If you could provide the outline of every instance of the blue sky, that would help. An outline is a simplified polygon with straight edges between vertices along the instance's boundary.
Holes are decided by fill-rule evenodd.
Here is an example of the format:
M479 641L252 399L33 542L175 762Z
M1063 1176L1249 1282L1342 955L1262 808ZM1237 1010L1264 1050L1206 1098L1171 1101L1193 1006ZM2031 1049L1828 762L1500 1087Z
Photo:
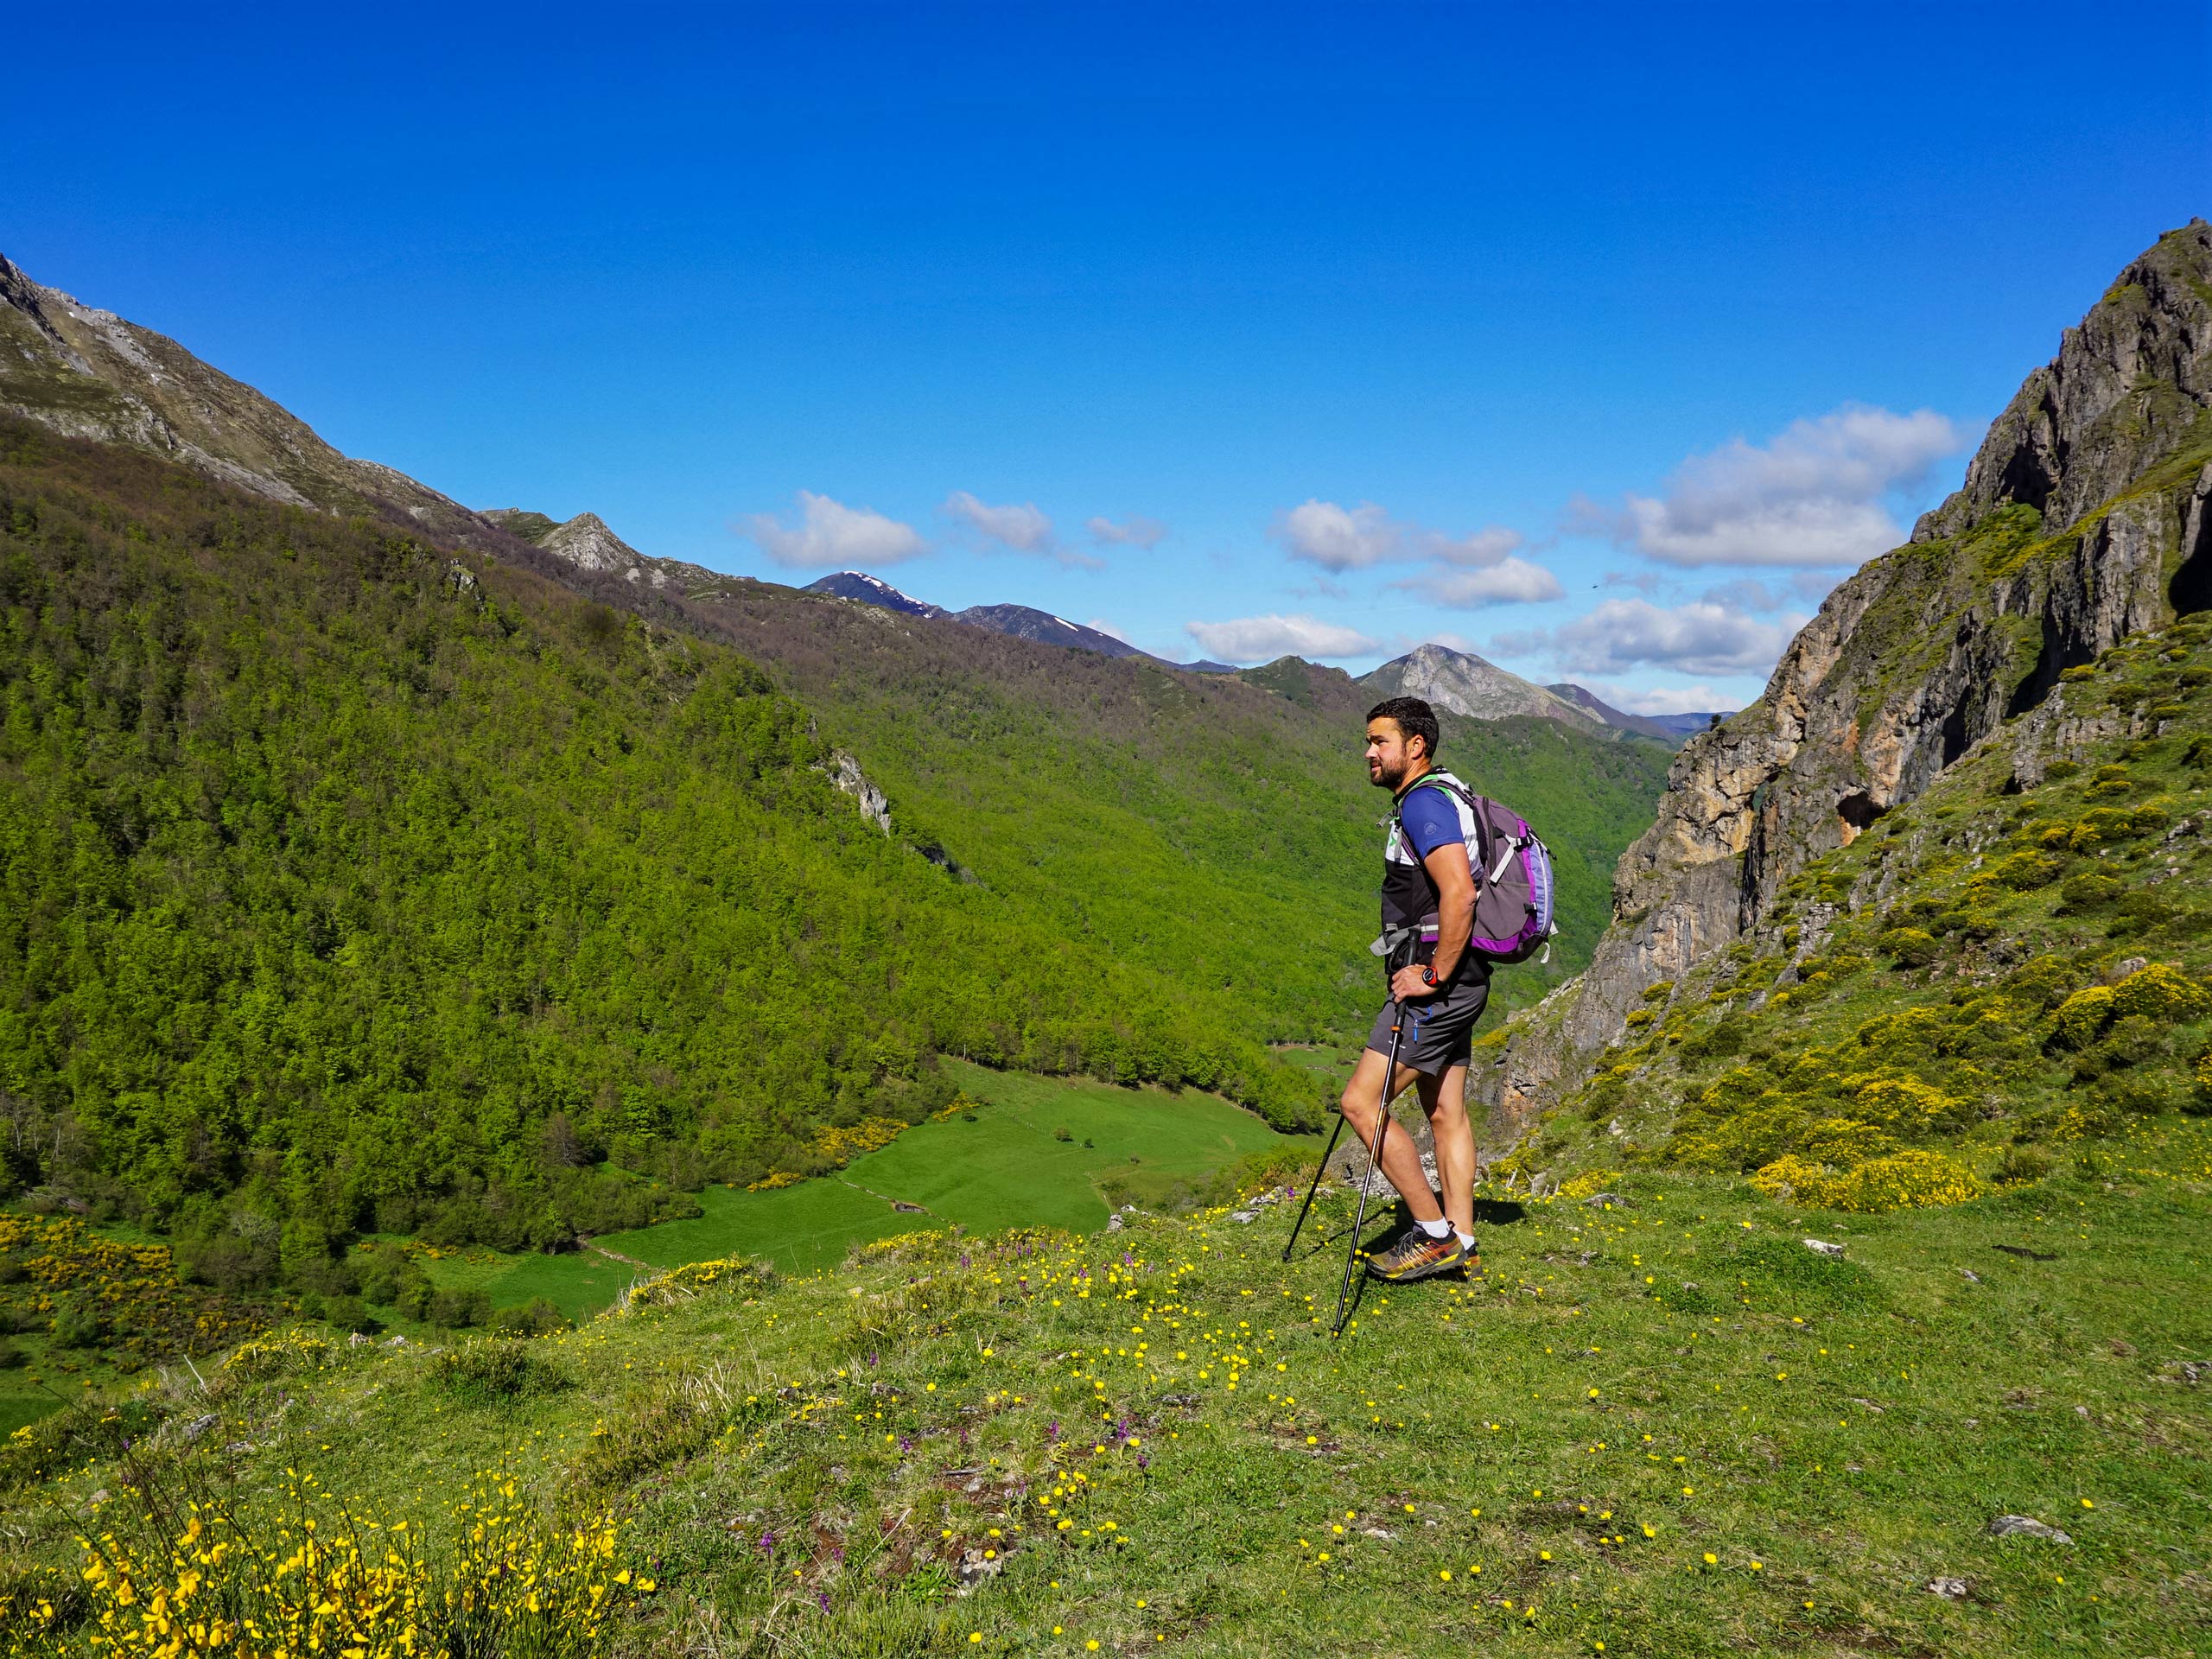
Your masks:
M599 512L641 550L785 582L855 563L940 604L1022 601L1107 626L1163 655L1260 658L1293 648L1359 671L1426 638L1468 645L1539 680L1573 677L1649 709L1733 706L1754 695L1783 639L1830 585L1953 485L1980 429L2133 253L2212 203L2211 10L2077 6L1314 7L330 8L35 11L12 22L0 247L36 278L161 330L284 403L343 449L395 465L471 505Z

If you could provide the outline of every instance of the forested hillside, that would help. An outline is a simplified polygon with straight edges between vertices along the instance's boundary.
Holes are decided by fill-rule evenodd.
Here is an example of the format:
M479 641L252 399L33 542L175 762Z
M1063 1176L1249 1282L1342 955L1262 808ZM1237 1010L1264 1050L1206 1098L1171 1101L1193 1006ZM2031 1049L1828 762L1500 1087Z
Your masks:
M1368 878L1380 804L1357 767L1357 715L958 628L1000 657L886 631L880 611L764 593L815 631L760 629L798 703L705 626L647 622L485 554L459 559L383 524L271 503L148 457L16 424L0 450L0 1045L12 1187L41 1186L179 1234L230 1282L288 1275L361 1229L522 1246L651 1218L702 1182L820 1172L841 1160L835 1130L872 1117L911 1122L946 1100L933 1056L1218 1090L1285 1124L1319 1114L1320 1085L1272 1060L1263 1043L1350 1027L1374 993ZM1455 763L1501 779L1569 845L1570 900L1634 830L1653 778L1628 747L1510 728L1455 733ZM890 836L834 785L842 745L892 793ZM1608 791L1586 788L1592 754L1614 768Z
M1140 658L1116 660L851 601L753 584L688 610L699 626L734 642L792 689L889 797L894 828L1123 961L1236 995L1268 1037L1357 1036L1372 1014L1377 982L1371 956L1384 796L1368 783L1360 748L1371 694L1338 671L1286 663L1254 683L1167 671ZM1484 721L1446 716L1443 760L1462 775L1523 811L1559 856L1562 933L1552 959L1498 974L1496 1000L1506 1009L1531 1004L1584 964L1608 914L1610 872L1619 852L1648 823L1671 756L1656 743L1610 741L1532 717Z
M487 560L467 565L383 528L259 501L151 460L10 425L0 456L0 1043L13 1185L52 1184L187 1234L229 1233L310 1255L359 1227L542 1243L625 1207L589 1170L601 1158L685 1185L823 1166L809 1147L823 1127L941 1105L931 1052L1218 1088L1286 1120L1313 1104L1217 988L1145 972L1063 931L1015 895L964 881L876 831L832 785L811 718L731 651L652 627Z

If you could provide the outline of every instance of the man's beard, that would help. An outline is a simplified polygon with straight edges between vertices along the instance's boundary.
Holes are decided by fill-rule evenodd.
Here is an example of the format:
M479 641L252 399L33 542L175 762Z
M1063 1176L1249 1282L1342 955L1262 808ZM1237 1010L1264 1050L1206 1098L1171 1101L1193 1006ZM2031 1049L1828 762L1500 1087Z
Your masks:
M1394 769L1386 764L1382 765L1371 780L1375 786L1385 788L1395 791L1404 780L1407 769L1405 763L1401 763Z

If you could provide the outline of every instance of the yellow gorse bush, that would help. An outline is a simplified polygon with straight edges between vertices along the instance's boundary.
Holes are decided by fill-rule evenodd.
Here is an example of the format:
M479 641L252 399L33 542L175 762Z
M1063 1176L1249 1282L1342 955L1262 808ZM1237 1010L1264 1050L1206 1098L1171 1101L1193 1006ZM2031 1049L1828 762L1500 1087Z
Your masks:
M283 1515L254 1520L209 1502L186 1505L181 1525L79 1538L90 1600L86 1637L93 1651L137 1659L408 1659L419 1655L499 1654L508 1659L594 1659L609 1646L612 1615L653 1583L615 1565L620 1529L611 1515L575 1528L550 1528L510 1481L492 1478L454 1506L435 1540L404 1519L378 1525L316 1489L312 1476L294 1477Z
M177 1274L172 1250L164 1246L123 1243L101 1236L79 1217L0 1214L0 1252L19 1257L36 1299L26 1311L49 1319L68 1307L99 1315L115 1332L118 1354L139 1363L181 1353L196 1356L213 1353L264 1328L262 1311L219 1294L186 1286Z
M1796 1155L1787 1155L1762 1167L1750 1179L1759 1190L1810 1206L1862 1213L1878 1213L1900 1208L1963 1203L1979 1195L1982 1187L1974 1170L1946 1154L1927 1149L1910 1149L1877 1158L1840 1173Z
M728 1290L742 1285L760 1287L773 1281L773 1268L764 1262L740 1258L720 1258L682 1265L670 1271L632 1284L626 1289L616 1308L620 1312L673 1306L693 1300L709 1289Z
M1856 1086L1854 1098L1859 1118L1876 1125L1906 1135L1927 1133L1956 1111L1959 1104L1955 1099L1912 1076L1877 1077Z
M880 1116L868 1116L849 1128L824 1128L809 1144L810 1152L840 1166L867 1153L888 1146L909 1127L900 1120ZM779 1170L747 1186L749 1191L772 1190L808 1179L794 1171ZM949 1116L952 1110L972 1109L974 1103L958 1096L940 1117Z
M327 1370L343 1363L347 1350L326 1333L317 1330L296 1328L244 1343L225 1359L221 1369L225 1376L245 1381L257 1381L278 1376Z
M2094 986L2074 992L2063 1002L2053 1016L2054 1036L2065 1046L2081 1048L2092 1044L2111 1015L2115 994L2111 987Z
M2116 1019L2139 1015L2163 1022L2178 1022L2199 1018L2212 1004L2212 998L2203 987L2169 964L2156 962L2127 976L2112 989L2112 1009Z

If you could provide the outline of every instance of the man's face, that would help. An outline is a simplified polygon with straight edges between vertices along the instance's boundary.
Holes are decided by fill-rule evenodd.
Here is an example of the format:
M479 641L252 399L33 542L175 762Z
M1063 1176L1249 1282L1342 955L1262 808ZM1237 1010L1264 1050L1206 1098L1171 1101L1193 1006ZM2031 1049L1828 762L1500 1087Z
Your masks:
M1420 749L1408 750L1408 741L1394 719L1381 716L1367 723L1365 756L1372 785L1395 791L1404 780L1410 763L1423 752Z

